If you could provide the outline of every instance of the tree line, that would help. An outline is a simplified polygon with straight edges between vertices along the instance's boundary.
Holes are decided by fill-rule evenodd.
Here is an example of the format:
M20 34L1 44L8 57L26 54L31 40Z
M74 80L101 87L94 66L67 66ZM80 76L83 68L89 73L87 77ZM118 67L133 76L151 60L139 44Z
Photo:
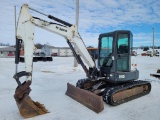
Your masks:
M0 43L0 46L10 46L10 44L9 43L5 44L6 43Z
M149 48L153 48L153 46L141 46L139 47L132 47L135 49L145 49L145 51L149 49ZM160 46L154 46L154 49L160 49Z
M135 49L146 49L144 50L151 48L153 48L152 46L142 46L138 47L132 47ZM36 43L34 44L37 49L41 49L44 45L43 45L39 43ZM0 46L10 46L15 47L15 45L10 45L9 43L5 44L6 43L0 43ZM154 45L154 49L160 49L160 46L155 46ZM87 48L92 48L94 46L90 46ZM24 48L23 44L21 47Z

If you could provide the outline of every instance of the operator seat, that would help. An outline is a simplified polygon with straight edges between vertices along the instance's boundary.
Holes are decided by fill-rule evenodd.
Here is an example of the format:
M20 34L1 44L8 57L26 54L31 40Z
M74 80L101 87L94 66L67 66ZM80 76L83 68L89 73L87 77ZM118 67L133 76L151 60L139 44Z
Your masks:
M118 54L121 54L128 53L128 46L125 44L121 44L118 49Z

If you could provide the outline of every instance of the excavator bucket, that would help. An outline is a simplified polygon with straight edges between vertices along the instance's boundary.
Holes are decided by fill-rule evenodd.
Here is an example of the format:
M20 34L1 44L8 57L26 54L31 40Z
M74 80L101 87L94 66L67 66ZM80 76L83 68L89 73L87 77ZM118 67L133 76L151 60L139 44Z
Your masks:
M20 113L23 117L28 118L44 114L48 113L48 112L44 106L38 102L34 102L30 97L29 94L31 90L29 86L30 86L31 82L29 81L25 82L22 85L18 86L15 92L14 98L15 98L17 105L19 109Z
M66 95L70 97L84 105L90 109L97 113L101 112L104 108L104 103L101 96L99 96L93 93L86 90L81 89L72 85L68 83L67 84L67 88Z

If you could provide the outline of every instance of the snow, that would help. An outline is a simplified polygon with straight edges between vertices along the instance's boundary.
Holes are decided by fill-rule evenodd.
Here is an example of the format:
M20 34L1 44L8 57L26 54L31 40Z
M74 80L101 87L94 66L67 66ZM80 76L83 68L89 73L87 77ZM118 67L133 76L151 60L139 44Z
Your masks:
M151 81L152 87L150 94L115 107L104 104L104 110L98 114L89 109L71 98L65 95L67 87L67 81L75 85L78 79L85 78L85 74L80 65L76 68L73 67L73 57L54 57L52 62L37 62L32 65L34 66L33 73L33 79L31 87L32 89L30 96L35 102L36 100L45 105L45 106L49 111L50 113L43 115L27 119L28 120L88 120L160 120L160 82L158 78L150 77L150 73L155 73L158 68L160 68L160 57L136 56L139 72L140 70L140 75L139 80L147 80ZM0 120L19 120L24 119L20 114L14 98L13 99L14 92L17 86L16 81L12 78L15 73L15 69L14 58L0 58L0 82L1 80L0 89ZM18 71L24 71L24 63L20 63L19 66ZM24 81L23 77L20 81Z

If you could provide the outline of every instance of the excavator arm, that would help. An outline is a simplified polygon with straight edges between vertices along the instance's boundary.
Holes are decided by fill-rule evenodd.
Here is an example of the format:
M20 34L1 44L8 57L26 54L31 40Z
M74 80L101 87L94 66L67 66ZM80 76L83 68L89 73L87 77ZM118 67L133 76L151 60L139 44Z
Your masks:
M63 25L46 21L39 18L35 17L32 16L29 11L30 9L28 5L24 4L21 9L18 21L17 30L17 35L16 37L18 41L22 40L24 44L24 48L25 54L24 52L26 72L32 73L32 62L34 47L34 32L35 26L39 27L51 32L59 35L65 38L70 47L73 52L79 63L83 64L82 66L84 69L88 77L88 73L89 69L86 67L84 65L80 59L81 58L77 56L81 56L86 64L90 67L88 68L95 68L95 64L92 58L87 50L85 45L77 30L77 26L76 25L66 24L69 26L64 26L67 25L63 22L66 25ZM27 76L26 81L31 80L31 76ZM54 17L50 15L48 16L53 19Z
M51 19L59 23L57 23L49 22L33 16L30 14L30 10L33 10L37 12L39 11L37 11L31 8L26 4L23 4L21 8L19 16L17 25L16 38L16 54L15 63L18 64L19 62L20 49L22 42L24 45L24 54L25 66L25 70L15 74L14 77L15 78L18 85L17 89L16 89L14 97L18 106L20 112L22 116L27 117L25 118L36 116L42 114L44 114L48 112L43 105L38 102L34 102L29 96L29 94L31 90L29 86L31 85L32 77L33 66L33 62L34 42L34 32L35 26L39 27L51 32L59 35L65 38L75 57L78 62L83 68L85 72L87 77L91 79L95 77L95 73L94 75L96 68L95 64L84 43L78 32L77 26L66 22L57 18L56 17L39 12L44 15ZM88 99L87 103L92 105L91 106L91 107L86 105L86 106L92 109L93 108L94 109L95 101L96 103L98 99L101 101L98 103L102 103L102 99L101 98L96 98L94 102L90 103L91 99ZM70 91L76 90L74 89L76 88L74 87L68 83L69 86L66 93L69 96L73 98L70 94L69 90ZM27 76L25 82L21 84L19 78L23 76ZM87 97L87 95L92 94L84 90L83 94L84 93ZM78 87L79 90L78 95L81 91ZM83 63L86 63L88 67L87 68L85 64ZM99 112L99 110L95 110L95 111ZM83 101L78 101L81 102ZM85 103L86 104L86 100Z

